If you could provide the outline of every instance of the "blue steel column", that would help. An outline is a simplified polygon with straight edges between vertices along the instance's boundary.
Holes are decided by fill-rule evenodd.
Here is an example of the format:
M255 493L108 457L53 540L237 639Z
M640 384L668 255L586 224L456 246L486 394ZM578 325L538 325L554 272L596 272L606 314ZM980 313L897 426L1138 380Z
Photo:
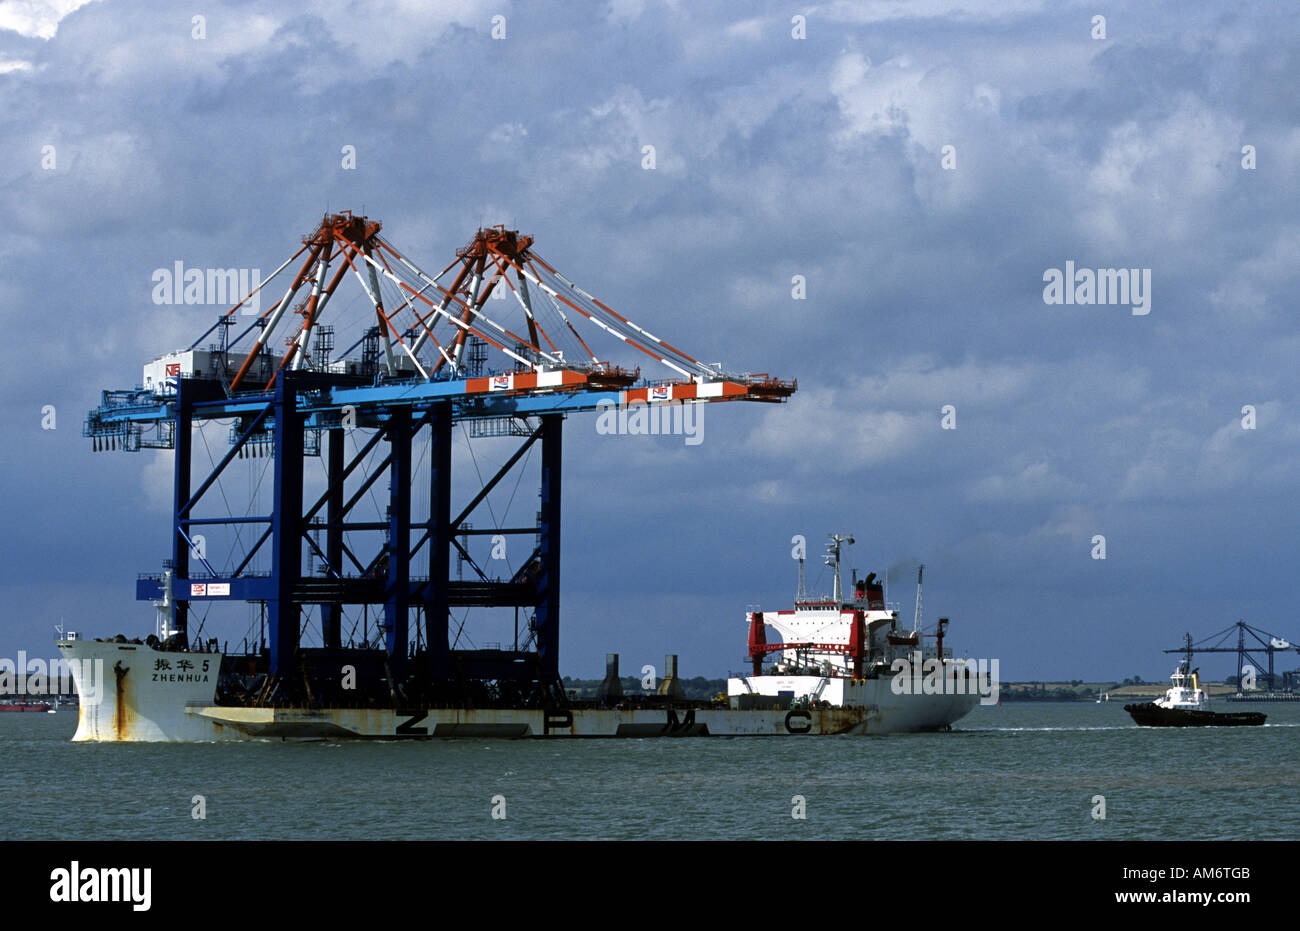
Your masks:
M433 415L431 421L431 454L429 536L429 583L425 590L424 606L427 652L427 671L430 682L444 682L450 678L450 660L448 626L450 525L451 513L452 412L449 405L443 404Z
M174 446L174 490L172 555L173 581L188 579L190 546L183 535L182 518L181 509L189 500L191 493L191 468L193 403L184 378L177 378L176 411ZM183 643L188 644L188 623L189 591L181 591L173 584L171 626Z
M272 587L274 595L267 603L267 616L271 675L291 672L300 632L300 609L294 599L294 593L300 579L302 566L303 454L303 420L297 409L294 375L283 370L275 382L274 463L274 483L272 519Z
M325 553L329 567L326 573L333 575L342 571L342 557L343 531L340 524L343 519L344 430L340 427L329 429L327 434L326 463L327 474L326 539ZM341 648L341 604L334 603L321 605L321 612L324 648L329 649Z
M385 607L386 644L392 673L399 685L404 678L407 665L409 618L410 545L411 417L409 409L404 407L391 410L387 430L391 448L388 551L388 574Z
M541 517L539 529L540 571L537 582L538 603L536 613L537 646L541 678L546 682L558 679L559 612L560 580L562 451L561 442L563 414L550 414L542 416Z

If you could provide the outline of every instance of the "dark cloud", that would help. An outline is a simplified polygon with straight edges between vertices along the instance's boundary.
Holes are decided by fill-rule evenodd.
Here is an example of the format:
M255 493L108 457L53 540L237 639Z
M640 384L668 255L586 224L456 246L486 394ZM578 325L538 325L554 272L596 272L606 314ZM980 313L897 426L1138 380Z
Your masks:
M11 553L0 580L9 608L0 635L15 648L39 646L59 618L98 634L147 627L149 610L131 603L131 579L164 556L165 519L150 502L168 478L165 458L91 455L78 427L102 388L133 385L143 361L189 342L210 323L210 310L152 305L150 272L173 263L272 269L326 209L365 209L421 264L441 267L479 224L505 222L537 235L539 252L596 295L702 358L800 379L801 393L784 408L708 409L704 444L598 436L588 420L570 421L564 663L571 673L598 674L605 650L621 649L632 666L672 649L691 673L720 673L741 663L745 603L786 606L795 585L789 538L850 529L860 570L927 562L927 616L952 616L952 640L975 655L1000 657L1005 677L1163 675L1162 650L1188 629L1210 632L1240 617L1287 634L1295 545L1277 506L1298 494L1291 465L1300 449L1293 399L1297 176L1296 24L1288 12L1166 2L1115 7L1104 42L1090 38L1091 7L931 2L826 6L809 11L808 39L792 40L789 9L770 3L740 17L726 5L457 3L427 14L418 3L318 4L310 15L268 13L246 4L211 5L198 41L190 15L164 3L89 3L51 27L0 20L0 194L0 308L13 342L1 375L8 442L1 452ZM1152 269L1152 310L1043 304L1043 272L1065 264ZM44 404L58 409L58 430L38 429ZM957 430L940 430L942 405L957 407ZM640 170L642 145L656 146L657 170ZM1096 533L1108 538L1106 562L1088 556ZM791 300L791 276L805 276L808 300ZM1245 404L1258 408L1257 430L1240 429ZM507 39L490 38L495 14L506 16ZM342 147L356 147L357 170L341 168ZM1244 145L1255 146L1258 169L1241 169ZM942 168L942 146L955 146L956 170Z

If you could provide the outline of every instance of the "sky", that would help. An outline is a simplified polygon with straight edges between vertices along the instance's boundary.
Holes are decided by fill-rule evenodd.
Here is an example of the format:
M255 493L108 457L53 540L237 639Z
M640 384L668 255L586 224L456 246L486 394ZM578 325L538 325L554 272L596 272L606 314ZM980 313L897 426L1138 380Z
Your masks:
M1240 620L1300 642L1294 608L1300 548L1288 512L1300 495L1294 313L1300 236L1300 45L1293 10L1282 4L925 1L810 4L638 2L322 2L298 6L4 0L0 9L0 303L10 347L0 371L5 540L0 575L0 653L51 655L54 624L98 635L152 631L152 609L134 601L134 579L167 556L170 453L94 453L80 426L102 390L138 385L143 362L193 342L219 309L154 303L154 270L185 266L275 269L327 211L348 209L382 220L386 236L425 267L439 271L480 226L502 224L536 236L538 252L586 290L699 359L799 380L788 405L708 404L701 439L599 435L591 415L569 419L565 440L562 674L601 676L605 652L620 652L625 673L679 653L682 674L717 676L745 667L745 608L788 609L795 593L794 537L807 538L809 587L830 589L819 555L828 532L853 533L846 566L890 575L890 599L911 619L916 565L926 563L925 621L947 615L956 654L999 660L1003 680L1165 678L1185 630L1199 640ZM1086 303L1052 301L1052 274L1130 268L1142 291ZM1215 680L1234 672L1227 656L1202 661Z

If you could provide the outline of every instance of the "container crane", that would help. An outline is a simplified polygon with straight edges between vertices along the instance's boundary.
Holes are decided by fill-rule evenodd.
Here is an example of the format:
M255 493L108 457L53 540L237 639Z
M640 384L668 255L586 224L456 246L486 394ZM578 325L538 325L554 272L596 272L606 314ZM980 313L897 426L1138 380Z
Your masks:
M163 572L140 577L136 595L169 613L159 631L181 645L198 636L189 623L196 605L245 601L265 609L266 650L250 651L247 668L264 682L249 703L350 699L355 695L303 695L346 662L364 674L373 693L424 702L458 701L485 688L531 686L545 701L562 700L558 669L563 421L567 415L618 407L663 413L682 404L728 401L784 402L798 383L704 363L582 290L537 253L533 237L499 226L478 230L439 273L429 274L383 236L379 221L343 212L326 216L295 252L187 347L145 364L139 388L105 391L82 429L96 450L174 449L170 558ZM471 424L474 436L517 437L522 443L467 501L452 504L452 425ZM450 610L507 606L532 613L526 642L507 649L458 650L449 635ZM510 527L472 518L489 495L535 446L540 452L540 506L535 524ZM237 459L269 458L272 506L210 514L221 477ZM490 578L460 541L481 535L534 538L529 554L507 578ZM383 651L346 647L340 627L346 608L379 613ZM196 471L196 429L213 421L230 422L228 446L207 472ZM595 350L610 339L659 371L650 379ZM389 488L381 520L361 521L353 511L386 475ZM304 611L319 610L322 648L302 647ZM223 534L234 541L224 561L195 542L203 534ZM322 458L325 488L309 498L304 460ZM448 577L452 556L476 574L470 581ZM428 512L413 514L413 488L428 496ZM428 438L428 462L412 455L415 438ZM255 571L254 558L270 562L269 571ZM260 314L263 292L276 297ZM349 278L360 290L347 297Z
M1241 678L1248 662L1256 669L1267 666L1267 672L1260 675L1266 679L1268 692L1275 689L1274 657L1276 653L1300 652L1300 647L1283 638L1254 627L1240 620L1234 624L1197 642L1193 642L1191 634L1187 633L1183 646L1162 652L1184 654L1190 669L1193 653L1233 653L1237 654L1236 673L1238 680L1237 697L1245 697L1241 685ZM1254 655L1262 650L1266 657L1266 664L1261 664ZM1236 646L1225 646L1234 631L1236 636ZM1247 636L1259 646L1248 645Z

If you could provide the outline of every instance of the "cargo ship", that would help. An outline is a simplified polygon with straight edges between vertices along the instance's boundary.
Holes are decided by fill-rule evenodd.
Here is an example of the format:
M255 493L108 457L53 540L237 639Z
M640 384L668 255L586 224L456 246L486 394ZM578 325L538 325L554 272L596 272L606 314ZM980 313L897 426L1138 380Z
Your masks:
M747 615L751 675L730 677L727 694L734 708L760 708L775 698L789 701L798 707L819 708L847 707L871 710L855 733L875 734L943 730L965 716L982 697L974 666L953 658L952 649L943 644L949 620L940 617L932 645L924 645L921 630L921 576L919 572L916 609L911 630L901 628L899 612L886 604L883 580L871 573L859 580L853 573L851 599L842 598L841 547L854 542L852 537L833 533L827 546L826 563L832 569L833 591L829 597L808 597L804 582L804 559L799 557L799 589L793 609L774 612L750 611ZM928 690L916 687L923 670L927 670L934 687ZM780 642L767 642L768 626L781 635ZM764 667L769 656L776 661Z
M303 704L266 703L265 654L223 654L211 640L205 649L179 648L175 637L89 640L69 631L57 643L82 697L74 741L206 741L269 738L296 739L366 739L872 735L948 730L982 698L974 671L942 644L948 619L941 619L932 645L924 645L920 629L902 630L898 611L886 607L883 584L873 573L853 583L852 597L842 598L839 549L849 538L836 535L827 549L835 586L831 596L797 599L792 611L748 612L750 674L730 677L727 696L696 702L682 697L674 655L669 657L664 679L652 695L623 695L615 656L596 699L508 705L498 701L458 702L441 707L387 701L372 693L340 704L339 673L324 674L324 661L301 667L307 692L317 700ZM928 665L948 686L930 693L899 686L900 669ZM376 657L359 649L349 657L353 663L376 663ZM166 635L167 603L158 604L160 631ZM769 626L784 639L768 642Z

